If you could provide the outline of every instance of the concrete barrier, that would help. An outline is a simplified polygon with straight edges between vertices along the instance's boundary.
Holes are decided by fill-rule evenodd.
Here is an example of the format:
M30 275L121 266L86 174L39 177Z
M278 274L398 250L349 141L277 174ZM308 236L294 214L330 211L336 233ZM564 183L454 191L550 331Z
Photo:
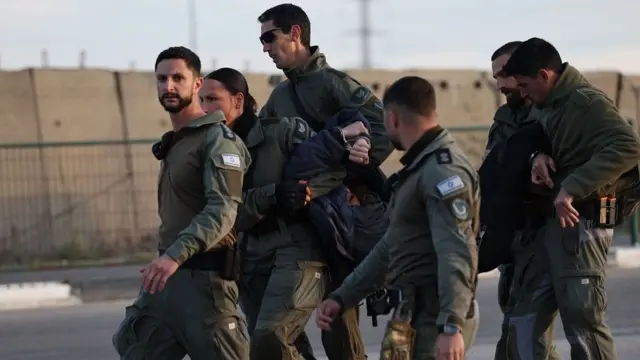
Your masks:
M116 253L136 248L136 238L154 233L158 224L155 195L158 163L151 155L148 143L91 146L87 144L71 146L24 146L20 148L0 148L0 262L20 262L31 256L61 256L78 244L105 253ZM99 70L70 70L38 69L9 72L0 70L0 118L8 131L0 132L0 143L32 143L51 142L156 139L171 128L169 118L158 103L154 75L150 72L115 72ZM411 69L403 71L383 70L346 70L380 97L392 82L403 76L416 75L429 79L437 89L438 111L442 124L447 127L488 127L502 99L494 90L493 81L487 72L471 70L444 70ZM615 72L597 72L584 75L615 100L618 92L621 112L632 119L636 117L636 99L632 90L632 84L640 86L640 77L624 76L620 79ZM479 166L486 141L486 128L473 131L455 132L454 136L474 165ZM245 73L259 107L266 101L274 83L283 78L282 74ZM398 170L401 153L395 152L382 166L387 175Z
M72 295L72 289L70 285L56 282L34 282L28 283L0 285L0 310L12 310L43 307L64 306L76 305L81 303L80 299Z

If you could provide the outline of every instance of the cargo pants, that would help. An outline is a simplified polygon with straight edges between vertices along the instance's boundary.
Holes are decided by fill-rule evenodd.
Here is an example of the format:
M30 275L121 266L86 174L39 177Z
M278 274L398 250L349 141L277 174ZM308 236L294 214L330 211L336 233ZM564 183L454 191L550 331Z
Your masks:
M359 314L360 316L359 306L356 307L345 309L340 316L334 320L331 327L331 331L322 331L321 336L323 347L327 356L328 360L366 360L366 352L362 338L359 325Z
M513 262L500 267L500 276L498 286L498 302L503 314L503 321L501 329L501 335L496 346L494 360L512 360L508 355L508 347L509 325L515 304L521 293L526 294L527 280L535 277L543 271L548 264L546 253L539 251L534 243L536 231L533 229L523 231L518 231L515 236L512 250ZM535 359L548 360L561 360L553 340L553 326L554 315L550 320L550 325L545 324L534 328L531 338L532 346L536 355ZM535 260L541 266L531 267L529 263Z
M605 286L605 269L607 261L607 254L613 239L613 229L604 229L594 228L591 221L581 218L579 224L572 228L562 229L557 218L549 218L542 231L538 232L535 243L548 258L544 262L542 257L533 257L527 266L537 269L530 278L523 280L523 286L512 311L509 327L508 352L511 360L535 360L543 358L534 346L537 334L542 334L541 330L549 328L557 313L560 313L566 338L571 346L571 360L616 360L617 356L611 332L604 320L607 301Z
M250 355L251 360L298 360L300 356L299 347L304 348L308 342L304 330L313 311L322 300L327 290L328 275L326 265L320 262L310 261L281 261L275 260L269 273L255 272L244 272L241 278L241 306L247 317L248 329L251 338ZM307 356L313 356L310 347L303 352Z
M346 309L342 312L341 316L334 320L331 331L321 331L321 338L324 350L328 360L366 360L366 350L361 335L359 324L360 308L357 306L352 308ZM312 347L305 332L303 332L300 337L296 340L295 344L298 351L305 360L315 360ZM333 282L331 289L337 288Z
M132 305L126 308L125 317L113 336L112 342L122 360L182 360L187 354L193 360L249 360L249 340L247 335L245 322L238 310L238 289L235 281L222 280L216 272L185 269L179 269L167 282L165 289L152 295L142 291Z

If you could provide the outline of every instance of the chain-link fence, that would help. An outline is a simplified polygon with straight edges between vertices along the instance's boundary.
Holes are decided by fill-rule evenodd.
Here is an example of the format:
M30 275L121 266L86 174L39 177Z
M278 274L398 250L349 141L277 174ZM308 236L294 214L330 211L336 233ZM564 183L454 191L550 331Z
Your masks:
M157 214L157 181L159 162L152 156L150 148L154 140L141 139L130 141L80 142L27 144L0 144L0 264L26 264L38 261L98 259L118 257L129 258L153 251L156 246L156 234L159 221ZM475 165L479 166L485 145L488 126L452 128L456 139ZM394 166L389 166L386 170L395 171Z
M132 255L152 249L156 246L155 235L158 223L156 207L156 182L159 163L150 153L151 140L126 141L25 144L0 145L0 264L6 264L61 259L69 260Z

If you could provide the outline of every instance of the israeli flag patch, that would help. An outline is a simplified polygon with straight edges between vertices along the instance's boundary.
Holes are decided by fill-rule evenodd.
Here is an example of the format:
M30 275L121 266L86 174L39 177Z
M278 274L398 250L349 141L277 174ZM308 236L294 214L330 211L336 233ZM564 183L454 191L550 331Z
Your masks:
M241 162L239 156L235 154L224 153L220 156L222 156L222 160L224 165L234 167L240 168L241 166Z
M439 192L441 196L445 196L452 193L456 191L464 188L465 186L462 180L459 176L455 175L441 182L436 185Z

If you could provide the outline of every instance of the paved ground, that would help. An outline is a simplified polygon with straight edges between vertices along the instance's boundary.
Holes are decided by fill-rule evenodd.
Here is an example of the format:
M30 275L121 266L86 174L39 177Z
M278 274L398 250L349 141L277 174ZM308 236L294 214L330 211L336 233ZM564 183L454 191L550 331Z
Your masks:
M3 360L47 360L51 359L82 360L86 359L99 360L115 359L116 355L110 345L111 334L123 315L123 308L130 301L115 301L113 302L98 302L73 307L4 312L0 312L0 347ZM610 297L608 321L615 333L621 360L640 360L640 347L636 345L640 337L640 270L612 270L609 274L609 281L608 285ZM481 326L478 339L468 359L487 360L492 359L493 348L499 334L501 315L495 303L496 279L487 279L480 282L478 297L481 307ZM377 350L383 326L376 328L371 327L369 318L363 318L362 323L366 345L370 354L374 355ZM312 323L308 328L311 339L316 347L317 355L323 355L319 340L319 333ZM559 323L556 332L559 346L564 358L568 359L568 349Z

